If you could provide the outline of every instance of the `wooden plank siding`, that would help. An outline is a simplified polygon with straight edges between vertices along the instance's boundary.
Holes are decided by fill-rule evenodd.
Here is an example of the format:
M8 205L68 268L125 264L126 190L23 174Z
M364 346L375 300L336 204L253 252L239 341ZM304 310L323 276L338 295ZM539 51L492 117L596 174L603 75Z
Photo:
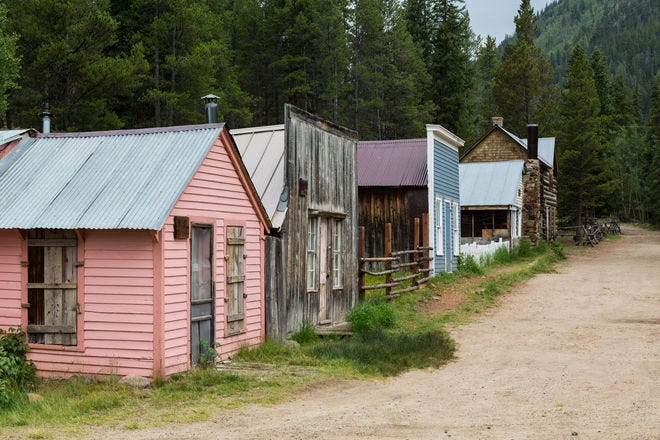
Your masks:
M358 192L358 224L365 227L365 248L367 257L378 257L384 255L384 232L386 223L392 223L392 251L411 250L413 246L414 218L421 218L421 214L428 213L427 188L393 187L359 187Z
M174 239L174 216L188 216L191 223L212 224L214 231L214 255L215 267L213 275L215 283L215 342L220 344L217 350L222 357L227 357L243 346L253 345L262 341L265 335L263 292L263 256L264 250L263 227L253 205L246 195L246 188L242 182L222 139L218 139L185 190L179 198L169 216L163 229L164 265L164 333L163 337L164 373L168 375L188 369L190 365L190 309L189 300L190 278L190 239ZM244 227L245 241L245 279L244 288L246 293L244 327L242 331L229 335L226 320L227 305L226 270L226 229L232 226Z
M289 333L299 330L303 323L318 324L321 304L319 290L307 290L307 259L301 256L307 255L307 238L309 217L316 216L321 218L341 220L341 247L342 251L341 286L335 287L330 274L324 309L330 322L343 321L348 310L356 304L358 296L357 279L357 215L356 134L349 130L336 126L290 106L285 106L286 184L290 191L287 215L281 231L283 259L273 258L268 274L280 270L275 266L281 261L283 265L285 295L269 292L269 298L279 304L269 304L270 313L280 313L275 325L269 328L269 337L282 339ZM270 255L277 256L279 251L273 248ZM275 285L279 285L276 278L271 276L275 281ZM277 245L275 240L269 245Z
M84 262L84 287L84 298L80 308L83 319L83 329L78 331L78 345L69 347L50 345L32 344L28 356L38 367L39 374L43 376L68 376L78 374L86 374L95 376L116 375L141 375L151 377L153 368L153 282L152 235L146 231L114 231L89 230L85 232L83 242L77 245L83 248Z
M23 256L22 238L18 231L12 230L0 230L0 328L6 329L11 327L15 328L20 327L21 323L22 271L21 263Z
M458 150L448 146L434 138L433 158L434 162L433 172L434 170L434 196L442 199L444 214L444 203L448 202L453 203L460 203L459 188L458 161ZM458 258L454 255L454 243L447 243L446 237L443 237L443 255L437 255L436 243L433 244L435 256L435 271L438 273L446 270L449 264L454 271L458 268ZM444 235L453 229L454 215L442 215L442 230ZM450 263L445 264L445 258L451 259ZM450 255L446 255L449 251Z

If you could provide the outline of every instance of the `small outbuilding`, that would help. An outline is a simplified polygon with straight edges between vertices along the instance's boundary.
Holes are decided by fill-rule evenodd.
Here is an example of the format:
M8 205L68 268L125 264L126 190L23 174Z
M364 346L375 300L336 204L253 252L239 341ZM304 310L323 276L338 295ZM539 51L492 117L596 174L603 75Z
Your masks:
M325 326L344 322L347 313L358 301L357 224L357 193L356 152L357 136L354 131L341 127L290 105L285 105L284 124L280 125L231 130L252 179L271 220L273 229L266 239L266 263L265 272L267 337L281 340L302 327L306 323L315 326Z
M385 225L389 222L392 226L392 250L397 252L414 248L414 219L428 213L428 200L426 138L383 141L366 141L358 142L357 150L358 172L358 224L365 227L365 243L366 255L370 257L384 257Z
M189 126L101 132L41 134L20 141L0 162L0 327L20 327L27 332L30 347L29 358L34 361L41 376L112 375L166 376L189 369L215 349L224 358L243 347L259 343L265 338L264 279L265 236L271 225L233 141L224 123Z

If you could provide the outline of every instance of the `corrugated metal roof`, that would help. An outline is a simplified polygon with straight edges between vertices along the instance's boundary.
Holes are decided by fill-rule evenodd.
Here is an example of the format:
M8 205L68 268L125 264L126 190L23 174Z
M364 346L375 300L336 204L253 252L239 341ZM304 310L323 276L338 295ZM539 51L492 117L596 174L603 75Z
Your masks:
M555 137L550 137L546 138L538 138L538 155L540 160L550 167L554 167L555 145ZM527 143L527 139L522 139L526 148Z
M22 138L24 134L30 131L32 129L17 129L15 130L0 130L0 145L3 145L18 139Z
M231 129L231 134L234 139L251 179L274 228L280 228L284 220L287 203L280 203L280 199L287 196L285 189L284 151L285 147L284 125L274 125L272 126L256 127L240 129Z
M461 206L506 206L515 205L518 187L521 183L524 160L515 160L514 161L459 163L459 176L460 202Z
M538 138L538 156L540 160L550 167L553 167L554 159L555 137L549 138ZM501 129L524 148L527 151L527 139L520 138L508 131L501 127L498 127Z
M224 123L193 126L83 133L57 133L24 140L0 162L0 228L133 229L160 230L179 196L185 189L223 128Z
M426 138L417 139L382 141L366 141L358 142L357 149L358 187L400 186L427 187Z

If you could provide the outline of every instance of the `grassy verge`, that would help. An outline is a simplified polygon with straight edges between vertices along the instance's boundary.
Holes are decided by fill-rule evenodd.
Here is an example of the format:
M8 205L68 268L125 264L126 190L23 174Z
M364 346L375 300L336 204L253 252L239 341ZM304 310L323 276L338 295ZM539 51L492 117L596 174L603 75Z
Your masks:
M295 346L267 342L256 348L243 350L234 357L234 365L258 365L253 373L231 373L207 369L198 369L155 383L148 389L132 389L114 380L97 382L82 378L41 383L36 390L44 399L31 403L20 401L0 412L0 438L7 432L25 438L75 437L87 433L96 426L110 426L128 431L166 424L192 422L208 419L214 409L235 407L251 403L271 403L287 399L295 391L313 382L341 379L360 379L395 375L409 369L441 366L453 356L454 344L445 329L447 325L467 322L493 305L501 294L538 273L551 272L555 263L564 256L561 247L544 246L506 256L502 255L478 269L465 265L456 273L439 275L424 289L403 295L390 303L379 300L379 292L370 292L368 310L355 313L354 320L362 320L361 331L350 338L328 337L318 338L311 327L305 327L294 336L301 345ZM464 299L452 309L439 313L425 313L424 306L450 289L464 293Z

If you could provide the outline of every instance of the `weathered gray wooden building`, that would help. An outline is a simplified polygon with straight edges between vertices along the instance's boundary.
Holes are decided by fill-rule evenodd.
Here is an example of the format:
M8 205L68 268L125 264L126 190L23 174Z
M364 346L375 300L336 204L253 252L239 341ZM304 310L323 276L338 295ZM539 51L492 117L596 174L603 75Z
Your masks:
M426 139L416 139L373 141L363 141L358 143L358 224L365 227L365 245L366 255L370 257L384 257L385 223L392 224L392 251L401 251L413 248L414 218L421 218L422 214L428 213L428 200Z
M320 326L344 321L347 311L356 304L358 295L357 276L357 206L356 133L286 104L284 125L232 130L232 134L273 225L273 231L266 239L265 275L266 279L266 330L268 338L281 339L301 328L304 323Z

